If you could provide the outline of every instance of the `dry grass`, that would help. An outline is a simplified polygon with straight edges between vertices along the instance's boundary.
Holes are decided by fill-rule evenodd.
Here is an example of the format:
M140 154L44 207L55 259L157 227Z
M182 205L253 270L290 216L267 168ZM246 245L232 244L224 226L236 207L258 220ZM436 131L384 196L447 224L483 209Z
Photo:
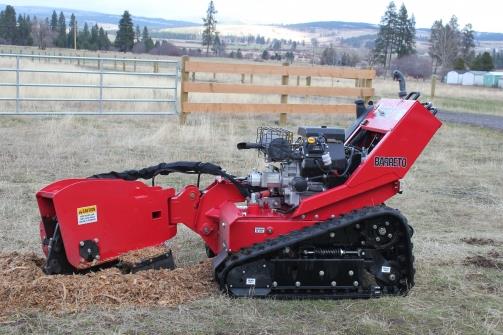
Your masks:
M503 277L501 270L465 264L466 257L503 254L501 244L487 245L470 244L460 241L464 238L501 240L503 208L503 181L500 177L503 166L503 155L499 147L503 140L503 134L475 128L445 125L416 164L404 183L405 193L388 203L402 210L416 230L414 239L417 262L417 284L409 297L362 301L290 301L231 299L218 295L171 308L163 307L123 307L112 310L105 306L91 306L83 312L56 314L35 309L27 309L3 320L0 333L32 332L37 333L197 333L242 334L339 333L362 334L406 333L495 334L502 331ZM0 128L0 249L4 252L40 252L37 231L37 210L34 195L37 189L57 179L75 176L87 176L96 172L145 166L162 161L193 159L213 161L238 174L243 174L262 163L253 152L237 152L234 147L235 142L255 138L255 126L272 124L276 118L270 114L259 117L246 116L190 116L187 126L178 126L176 119L140 118L3 118ZM192 266L204 258L203 245L196 235L182 228L179 235L169 243L180 266ZM292 130L302 124L346 125L350 117L291 116L288 125ZM191 177L166 178L162 183L180 186L191 181Z

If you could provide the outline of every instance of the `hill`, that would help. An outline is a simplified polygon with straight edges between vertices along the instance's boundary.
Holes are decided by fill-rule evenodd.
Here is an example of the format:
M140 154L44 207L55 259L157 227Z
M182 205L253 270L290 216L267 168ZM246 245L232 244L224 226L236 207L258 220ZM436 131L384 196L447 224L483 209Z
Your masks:
M116 26L120 19L122 13L118 14L111 14L89 11L78 10L65 8L53 8L41 6L14 6L17 14L24 14L40 18L51 17L53 10L56 10L57 14L62 11L67 19L68 21L73 12L77 18L79 26L83 26L86 21L89 24L93 24L97 23L106 27L112 25ZM146 26L152 29L174 28L192 26L196 25L195 23L186 21L174 20L168 20L160 18L151 18L136 16L132 12L135 25ZM0 4L0 8L5 8L6 4Z

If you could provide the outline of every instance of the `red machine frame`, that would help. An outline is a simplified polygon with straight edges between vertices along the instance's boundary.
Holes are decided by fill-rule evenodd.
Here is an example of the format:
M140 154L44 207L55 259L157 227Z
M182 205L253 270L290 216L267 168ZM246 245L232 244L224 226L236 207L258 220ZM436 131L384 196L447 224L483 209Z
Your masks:
M40 231L42 241L52 234L46 220L58 221L68 261L74 268L81 269L115 260L125 252L159 244L176 236L177 224L183 224L201 236L213 253L217 254L224 250L231 253L252 245L340 215L362 207L381 204L400 191L400 182L442 123L417 100L382 99L348 138L345 144L354 144L362 131L379 142L346 181L341 185L301 200L300 205L291 213L283 213L257 204L241 205L246 200L233 183L219 177L203 191L193 185L186 186L177 194L174 188L151 187L137 181L90 179L68 179L51 184L36 193L41 216ZM79 247L83 240L92 240L99 245L99 258L89 262L80 256ZM91 208L92 214L90 222L79 222L79 210L83 208Z

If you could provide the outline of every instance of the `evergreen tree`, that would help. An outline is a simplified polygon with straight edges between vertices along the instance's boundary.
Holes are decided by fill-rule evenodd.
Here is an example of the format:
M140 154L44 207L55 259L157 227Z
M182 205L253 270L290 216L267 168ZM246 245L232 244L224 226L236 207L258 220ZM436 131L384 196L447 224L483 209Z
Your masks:
M217 21L215 17L217 13L213 1L210 1L205 18L203 18L203 26L204 28L202 36L202 43L203 47L206 47L206 56L208 56L210 48L213 46L216 34L217 33L216 28Z
M17 28L16 41L15 41L17 45L29 46L33 45L33 39L31 35L32 27L32 25L31 20L29 16L21 15L19 15L17 23Z
M77 42L77 48L80 49L91 49L91 44L90 46L91 39L91 35L88 24L86 21L84 25L83 31L79 32Z
M471 65L471 69L473 70L484 71L490 71L494 69L494 65L493 60L489 52L484 52L484 53L477 55Z
M58 16L55 10L54 10L52 14L50 26L51 31L56 32L58 29Z
M56 46L62 48L66 48L67 44L66 21L63 12L60 12L58 19L58 28L57 26L58 35L55 42Z
M396 11L396 5L392 0L389 4L381 20L377 37L375 43L374 51L374 56L378 63L382 64L387 71L392 56L395 52L396 38L396 31L398 24L398 15Z
M140 42L141 41L142 33L140 29L140 26L138 25L136 25L135 32L136 43Z
M268 50L264 50L261 57L264 60L268 60L270 57Z
M108 50L110 49L112 44L109 39L107 34L102 27L100 27L98 35L98 49L101 50Z
M220 56L225 54L225 46L226 48L224 41L221 40L218 31L215 35L214 41L213 43L212 50L216 56Z
M131 51L133 47L135 38L135 34L132 19L130 13L127 11L125 11L122 16L119 22L119 28L116 34L116 38L114 43L115 47L119 49L119 51L124 52Z
M336 65L336 51L332 44L330 47L323 50L321 56L321 60L320 60L322 65Z
M397 20L397 24L395 32L395 47L396 53L398 58L411 54L415 51L415 19L413 15L409 18L407 10L403 3L398 13Z
M99 36L99 28L97 24L93 25L95 26L92 26L90 35L90 39L88 43L88 48L91 50L99 50L99 42L98 44Z
M69 27L70 27L69 32L67 38L67 46L70 48L75 49L74 40L74 35L77 34L77 47L79 44L79 40L78 42L79 37L78 34L78 30L76 18L74 14L72 13L70 20ZM77 31L75 31L75 30L77 26Z
M17 35L16 18L16 13L14 7L8 5L4 8L6 9L0 13L0 37L5 43L10 44L14 44L16 40Z
M465 64L466 63L471 63L475 57L475 33L471 24L466 24L461 33L462 34L461 41L461 56Z
M154 44L152 39L149 34L148 28L145 25L142 33L141 36L141 42L144 44L145 50L147 53L154 48Z

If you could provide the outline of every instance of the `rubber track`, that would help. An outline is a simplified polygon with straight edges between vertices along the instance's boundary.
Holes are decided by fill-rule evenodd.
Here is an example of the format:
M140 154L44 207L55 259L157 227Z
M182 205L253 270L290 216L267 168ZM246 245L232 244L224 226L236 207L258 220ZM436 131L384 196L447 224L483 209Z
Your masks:
M380 216L387 215L395 216L407 227L403 227L410 237L413 231L407 223L407 219L396 209L391 208L384 205L367 207L351 212L339 217L318 223L314 225L262 242L241 250L234 254L227 254L227 252L223 252L213 259L213 266L215 273L215 278L222 290L226 290L226 281L227 274L232 268L258 259L269 254L291 245L301 242L306 239L314 238L330 232L335 229L339 229L356 223L360 221L372 219ZM407 240L409 265L408 286L407 292L415 284L413 279L415 271L413 264L414 259L412 255L412 244L409 237Z

